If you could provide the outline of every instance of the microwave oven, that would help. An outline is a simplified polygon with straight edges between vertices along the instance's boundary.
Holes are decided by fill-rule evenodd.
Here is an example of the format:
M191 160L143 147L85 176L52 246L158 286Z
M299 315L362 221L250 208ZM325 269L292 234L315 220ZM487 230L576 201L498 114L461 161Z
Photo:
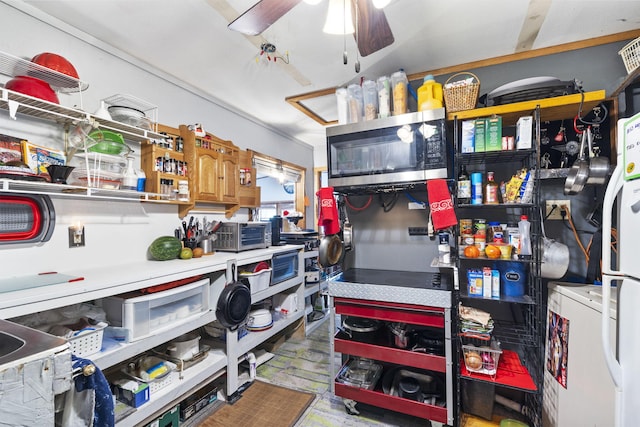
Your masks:
M266 222L225 222L216 233L216 238L213 242L212 247L218 251L239 252L247 250L267 248L271 245L271 224Z
M432 178L447 178L447 153L445 112L444 108L440 108L421 112L410 113L379 119L330 127L326 129L327 147L328 185L340 190L356 189L366 187L392 187L421 182Z

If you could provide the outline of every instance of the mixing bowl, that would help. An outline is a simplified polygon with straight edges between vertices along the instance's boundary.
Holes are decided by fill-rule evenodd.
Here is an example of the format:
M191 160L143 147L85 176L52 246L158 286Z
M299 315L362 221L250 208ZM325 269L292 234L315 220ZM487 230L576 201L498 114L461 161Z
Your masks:
M20 93L54 103L59 104L58 98L55 92L48 83L40 79L28 76L17 76L5 83L5 88Z

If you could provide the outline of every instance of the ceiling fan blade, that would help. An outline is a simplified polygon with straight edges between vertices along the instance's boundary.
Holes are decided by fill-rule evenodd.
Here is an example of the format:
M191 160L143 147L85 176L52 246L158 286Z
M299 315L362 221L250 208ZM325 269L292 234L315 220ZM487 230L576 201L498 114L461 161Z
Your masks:
M355 18L357 12L357 20L358 32L353 34L356 38L360 55L364 57L392 44L395 40L383 10L375 8L372 4L371 0L357 0L357 7L353 14L354 18L354 27L355 25Z
M239 16L228 25L229 29L248 35L259 35L294 7L303 0L260 0L254 5Z

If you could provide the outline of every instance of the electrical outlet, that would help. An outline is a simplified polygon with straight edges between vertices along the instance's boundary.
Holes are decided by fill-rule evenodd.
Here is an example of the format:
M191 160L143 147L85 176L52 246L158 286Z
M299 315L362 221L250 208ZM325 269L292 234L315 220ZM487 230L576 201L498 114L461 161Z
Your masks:
M561 206L566 206L570 210L570 199L564 199L562 200L546 200L546 205L545 218L549 220L562 220L561 210ZM554 205L557 208L553 209Z

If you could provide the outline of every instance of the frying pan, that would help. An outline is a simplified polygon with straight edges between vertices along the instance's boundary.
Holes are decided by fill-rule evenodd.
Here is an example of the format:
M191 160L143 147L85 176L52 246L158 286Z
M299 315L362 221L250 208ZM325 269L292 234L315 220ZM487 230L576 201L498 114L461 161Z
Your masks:
M344 246L342 241L336 233L332 235L325 235L320 242L318 259L320 266L324 268L335 265L342 260L344 253Z
M343 196L342 203L342 211L343 215L342 234L344 249L346 251L350 251L353 247L353 229L352 225L349 220L347 212L346 201Z
M589 163L585 156L584 150L588 131L585 130L582 134L579 156L570 169L564 185L564 195L574 195L582 191L589 177Z

